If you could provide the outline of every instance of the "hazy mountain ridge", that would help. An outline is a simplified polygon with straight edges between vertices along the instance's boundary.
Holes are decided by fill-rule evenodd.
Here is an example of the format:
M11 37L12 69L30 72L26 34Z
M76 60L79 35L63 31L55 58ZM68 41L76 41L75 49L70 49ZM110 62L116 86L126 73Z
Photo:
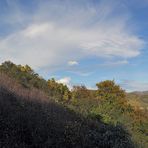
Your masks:
M131 92L131 94L144 95L148 95L148 91L135 91Z
M133 91L135 92L127 93L127 98L130 104L136 107L138 107L138 105L141 109L145 109L148 110L148 91Z

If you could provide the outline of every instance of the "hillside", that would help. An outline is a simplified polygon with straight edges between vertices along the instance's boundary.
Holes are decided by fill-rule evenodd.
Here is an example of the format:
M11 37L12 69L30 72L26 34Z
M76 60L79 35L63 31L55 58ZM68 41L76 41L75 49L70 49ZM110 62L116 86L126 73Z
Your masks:
M146 112L138 107L136 108L129 104L126 92L112 80L106 80L96 84L98 90L90 90L83 86L73 86L72 91L65 85L59 83L53 78L46 80L33 71L32 68L27 65L17 65L9 61L6 61L0 65L0 147L67 147L85 147L90 148L94 147L107 148L133 148L131 147L140 148L148 148L148 117ZM131 96L131 99L135 99L135 96Z
M141 92L135 91L137 92L128 93L127 96L129 102L132 106L137 107L138 107L142 110L148 110L148 91Z
M17 85L17 83L12 80L8 77L1 75L0 82L0 143L0 147L4 147L8 148L12 147L16 148L39 147L59 147L66 148L85 147L90 148L94 147L107 148L126 148L124 147L132 148L133 145L128 134L119 126L114 127L114 126L105 124L100 121L93 121L85 118L62 106L57 104L50 100L42 99L40 95L37 100L33 94L29 95L26 98L26 95L22 96L18 90L25 92L25 88L21 88L18 83L17 90L11 88L13 84ZM3 82L5 78L5 82L9 79L9 83L5 83ZM40 94L36 92L37 97Z

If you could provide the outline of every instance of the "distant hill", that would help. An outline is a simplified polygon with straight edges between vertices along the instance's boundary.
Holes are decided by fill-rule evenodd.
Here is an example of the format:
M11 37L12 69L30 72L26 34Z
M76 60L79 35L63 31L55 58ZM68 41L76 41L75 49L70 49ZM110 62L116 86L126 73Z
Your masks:
M136 91L134 92L128 93L127 96L128 100L131 105L136 107L140 107L140 109L144 110L144 109L148 110L148 91L142 91L144 92Z
M131 94L143 95L148 95L148 91L135 91L130 93L133 93Z

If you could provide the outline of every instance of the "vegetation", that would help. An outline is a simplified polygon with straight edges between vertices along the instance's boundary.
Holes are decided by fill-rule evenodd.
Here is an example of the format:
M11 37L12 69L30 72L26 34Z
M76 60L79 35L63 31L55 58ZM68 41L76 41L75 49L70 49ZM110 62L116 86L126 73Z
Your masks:
M88 116L94 119L103 121L105 123L110 124L116 126L121 125L125 127L132 136L132 140L134 141L135 145L135 147L147 148L148 146L148 134L147 136L148 130L148 119L147 112L144 112L144 111L137 108L133 108L129 103L125 93L120 87L120 86L116 85L114 81L112 81L106 80L108 81L104 81L97 84L98 90L96 91L85 90L81 88L78 87L76 88L80 90L74 91L74 93L78 92L77 93L74 103L70 103L69 107L73 109L77 112L80 112L86 116ZM86 95L81 96L81 98L79 98L80 94L84 94L84 90L86 94Z
M9 147L13 144L16 147L69 147L89 147L112 148L123 148L127 147L148 148L148 118L146 110L141 110L137 106L136 108L129 104L129 98L125 92L113 81L107 80L96 84L98 90L89 90L84 86L74 86L72 90L70 91L67 86L56 82L53 78L46 81L37 74L28 66L16 65L8 61L3 63L0 66L0 106L1 110L0 114L0 147Z
M133 107L138 108L141 110L143 110L148 111L148 91L144 91L146 92L137 92L127 93L126 95L129 102Z
M65 85L57 83L52 77L52 79L47 81L45 80L36 73L27 65L24 66L20 65L16 65L9 61L5 61L7 62L2 63L2 65L0 65L0 72L7 74L10 77L14 79L20 84L24 87L30 89L35 88L40 90L46 93L47 95L52 97L53 95L57 100L63 100L65 95L69 92L68 88Z

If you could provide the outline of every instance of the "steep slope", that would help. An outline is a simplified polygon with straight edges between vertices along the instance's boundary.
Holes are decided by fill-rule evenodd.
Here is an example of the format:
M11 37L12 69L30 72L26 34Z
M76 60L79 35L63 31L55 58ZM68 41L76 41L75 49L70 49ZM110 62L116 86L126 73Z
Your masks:
M114 127L110 125L107 125L103 123L98 121L94 121L86 119L67 109L51 101L45 101L44 99L40 100L41 99L35 99L33 95L27 97L22 95L18 95L15 89L11 92L10 86L0 83L0 147L11 148L9 147L18 148L26 148L30 147L35 148L35 147L40 148L52 147L61 148L59 147L66 148L85 147L90 148L94 147L107 148L126 148L124 147L132 148L134 147L127 132L123 130L121 126ZM7 81L7 79L4 80Z

